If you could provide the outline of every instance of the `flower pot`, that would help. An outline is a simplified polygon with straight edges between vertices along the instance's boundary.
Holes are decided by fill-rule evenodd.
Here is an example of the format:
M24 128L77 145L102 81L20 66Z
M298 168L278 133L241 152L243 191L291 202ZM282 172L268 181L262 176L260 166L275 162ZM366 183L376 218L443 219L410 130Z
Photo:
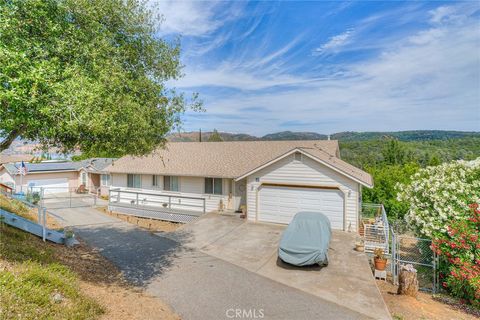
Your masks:
M384 271L386 269L387 259L374 258L374 261L375 269L380 271Z
M356 243L355 248L356 251L360 252L364 252L365 248L364 244L362 243Z

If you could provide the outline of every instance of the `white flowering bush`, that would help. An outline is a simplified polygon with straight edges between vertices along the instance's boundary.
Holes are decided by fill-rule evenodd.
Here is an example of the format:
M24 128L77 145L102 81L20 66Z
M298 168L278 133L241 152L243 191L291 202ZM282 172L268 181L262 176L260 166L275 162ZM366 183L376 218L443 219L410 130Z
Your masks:
M423 236L432 237L439 234L445 234L447 231L447 226L449 221L467 219L468 206L473 203L480 203L480 158L472 161L454 161L437 166L429 167L420 170L412 176L411 182L406 185L397 184L397 200L409 204L409 209L405 217L406 222Z

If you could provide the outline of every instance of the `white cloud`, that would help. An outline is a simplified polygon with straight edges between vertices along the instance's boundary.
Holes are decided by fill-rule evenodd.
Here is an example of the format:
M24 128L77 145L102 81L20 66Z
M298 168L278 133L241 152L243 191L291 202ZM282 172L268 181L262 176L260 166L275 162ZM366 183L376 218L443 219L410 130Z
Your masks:
M456 17L453 24L447 13L438 14L430 28L418 31L394 42L378 44L378 48L386 48L377 56L369 60L343 66L345 71L340 75L333 73L327 77L317 78L278 72L261 72L270 68L254 70L243 68L240 62L234 65L224 64L214 69L201 69L188 74L181 86L188 87L217 86L236 88L240 93L221 98L205 97L207 112L201 121L202 127L215 127L220 130L246 131L257 134L286 129L331 132L346 130L382 130L437 129L478 130L480 123L480 83L478 46L480 42L476 18L461 13L448 11ZM350 40L346 36L329 40L327 48L335 48ZM244 109L249 107L261 107L269 109L270 113L259 115ZM240 119L250 117L249 121L235 120ZM226 120L224 116L232 116L231 120ZM214 117L223 116L222 121ZM199 127L197 122L192 128Z
M271 76L260 75L244 70L233 69L231 66L226 65L224 66L220 66L214 70L190 69L185 70L186 76L175 83L176 87L184 88L201 87L205 87L209 86L216 87L223 87L244 90L261 90L279 86L286 86L303 85L316 80L314 79L306 78L290 75L269 75Z
M161 26L160 31L162 35L173 34L179 34L187 36L201 36L209 34L221 27L225 23L231 19L235 19L238 15L235 6L230 8L227 14L221 10L222 6L226 3L219 1L189 1L167 0L156 1L152 0L151 3L155 10L164 16L164 20Z
M455 11L455 8L450 6L441 6L432 10L429 12L431 16L430 22L435 23L440 23L444 21L446 19L450 18Z
M353 35L353 29L350 29L340 34L336 35L332 37L325 43L315 50L315 52L320 53L321 53L329 51L335 51L344 46L350 42Z

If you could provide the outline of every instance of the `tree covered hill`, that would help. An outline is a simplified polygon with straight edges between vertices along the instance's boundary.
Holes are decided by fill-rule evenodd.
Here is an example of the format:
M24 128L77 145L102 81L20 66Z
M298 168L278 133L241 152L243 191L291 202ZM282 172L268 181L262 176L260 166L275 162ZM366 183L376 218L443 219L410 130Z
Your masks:
M369 140L387 138L394 138L403 141L418 141L439 140L443 140L472 137L480 137L480 132L449 131L435 130L415 130L413 131L383 132L342 132L333 134L330 138L342 141L350 141Z
M435 130L415 130L413 131L383 132L342 132L331 134L331 139L342 141L360 141L375 140L393 138L402 141L422 141L445 140L463 138L470 138L475 137L480 138L480 132L449 131ZM224 141L243 141L266 140L326 140L329 135L312 132L301 132L283 131L265 135L260 137L242 133L238 133L218 132ZM176 133L172 134L168 137L170 141L199 141L199 132L186 132L184 133ZM213 132L202 132L202 140L206 142Z

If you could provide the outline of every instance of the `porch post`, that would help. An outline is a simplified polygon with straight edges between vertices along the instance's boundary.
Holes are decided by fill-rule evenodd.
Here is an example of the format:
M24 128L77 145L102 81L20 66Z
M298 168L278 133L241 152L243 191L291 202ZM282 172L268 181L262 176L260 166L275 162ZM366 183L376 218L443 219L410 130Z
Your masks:
M233 191L232 189L233 199L233 210L235 211L237 210L236 201L237 201L236 198L236 188L235 179L232 179L232 187Z

